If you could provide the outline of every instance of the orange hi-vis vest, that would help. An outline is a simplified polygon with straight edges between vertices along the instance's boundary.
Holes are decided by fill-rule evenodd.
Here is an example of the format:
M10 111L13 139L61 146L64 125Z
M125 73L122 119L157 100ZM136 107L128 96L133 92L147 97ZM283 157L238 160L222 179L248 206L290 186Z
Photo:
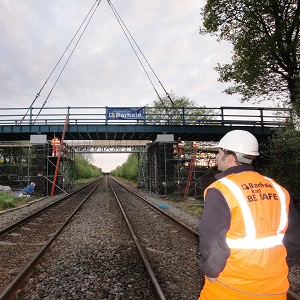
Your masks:
M57 138L53 138L51 141L51 145L54 147L59 147L60 145L60 140Z
M218 189L223 195L229 207L231 214L231 222L230 227L226 235L226 242L230 250L230 255L223 270L218 277L218 282L230 289L245 295L265 296L285 294L290 286L287 278L288 272L288 267L286 261L286 249L282 241L288 225L288 212L290 197L288 192L273 180L263 176L256 172L248 171L227 176L218 180L209 186L207 189L214 188Z
M55 146L59 146L60 144L60 140L58 138L54 138L51 140L51 144Z

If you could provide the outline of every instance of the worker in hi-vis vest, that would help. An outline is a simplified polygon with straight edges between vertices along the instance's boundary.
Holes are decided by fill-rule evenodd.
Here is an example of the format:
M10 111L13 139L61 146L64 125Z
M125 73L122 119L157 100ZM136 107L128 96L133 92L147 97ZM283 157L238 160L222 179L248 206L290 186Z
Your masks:
M288 191L273 180L254 171L252 164L253 159L259 155L257 139L248 131L240 130L233 130L226 134L217 145L218 153L216 157L218 168L222 173L216 175L216 181L206 188L204 195L205 203L198 229L199 233L200 256L199 265L205 276L205 283L198 300L255 300L259 299L270 300L281 300L286 299L289 286L288 277L289 268L299 262L300 254L300 218L293 205Z
M52 156L57 156L59 151L60 145L60 141L55 135L54 137L51 141L52 151Z

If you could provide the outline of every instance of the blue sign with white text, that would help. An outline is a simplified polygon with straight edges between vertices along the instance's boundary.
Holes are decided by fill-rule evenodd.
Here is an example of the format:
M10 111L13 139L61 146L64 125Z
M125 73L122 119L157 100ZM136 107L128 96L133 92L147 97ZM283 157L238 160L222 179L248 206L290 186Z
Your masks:
M108 107L106 109L106 116L107 120L143 120L144 118L144 108L133 108L135 107L130 108Z

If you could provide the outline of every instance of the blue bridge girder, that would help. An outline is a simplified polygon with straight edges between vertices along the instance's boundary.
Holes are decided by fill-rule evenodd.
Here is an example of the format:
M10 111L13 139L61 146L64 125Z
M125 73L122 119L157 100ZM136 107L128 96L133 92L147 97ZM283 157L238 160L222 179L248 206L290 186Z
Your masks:
M132 118L114 119L107 116L108 107L57 107L43 108L42 114L39 108L30 108L0 108L0 141L18 141L29 140L31 135L41 134L46 135L48 140L52 139L55 133L59 138L63 131L66 118L68 116L68 124L65 134L65 140L155 140L158 134L174 134L175 141L179 137L186 141L217 141L230 130L239 129L247 130L254 134L259 140L263 140L274 133L280 126L284 126L292 118L290 109L280 108L254 107L226 107L212 108L164 107L160 108L150 107L137 108L143 112L137 119ZM133 109L121 107L115 109L126 110Z

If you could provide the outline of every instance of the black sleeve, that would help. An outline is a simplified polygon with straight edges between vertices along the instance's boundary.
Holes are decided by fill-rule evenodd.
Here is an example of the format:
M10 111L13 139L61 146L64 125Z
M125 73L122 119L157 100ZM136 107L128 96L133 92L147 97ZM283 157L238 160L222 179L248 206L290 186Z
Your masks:
M199 263L200 269L204 272L206 276L214 278L218 277L219 273L224 269L227 260L230 254L230 250L226 242L226 234L230 226L231 214L227 203L220 191L214 188L207 190L204 207L198 229L199 233L200 258Z
M285 235L283 240L283 244L285 245L287 252L287 262L289 267L291 267L298 263L300 258L300 217L293 205L293 201L291 200L289 208L288 223L288 227Z

